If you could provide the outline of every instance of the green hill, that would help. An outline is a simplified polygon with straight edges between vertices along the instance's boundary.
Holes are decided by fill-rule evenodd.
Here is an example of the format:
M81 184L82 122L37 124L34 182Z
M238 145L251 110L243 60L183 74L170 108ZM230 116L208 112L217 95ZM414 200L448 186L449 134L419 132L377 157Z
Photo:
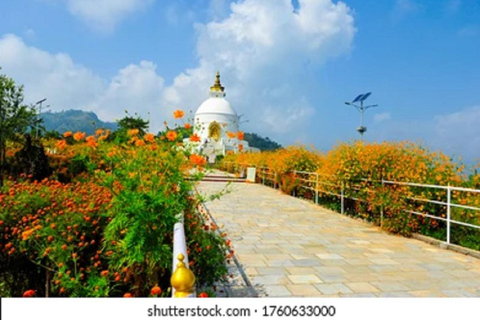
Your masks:
M254 147L260 149L261 151L274 150L282 148L282 146L276 142L273 141L269 139L271 138L266 137L264 138L255 133L245 133L244 136L244 140L248 142L251 147Z
M43 113L39 116L43 119L45 129L48 131L54 130L61 133L68 131L78 132L76 131L85 132L89 135L93 134L95 130L101 128L113 130L117 130L117 123L105 122L99 119L97 115L93 112L88 112L80 110L66 110L68 111Z

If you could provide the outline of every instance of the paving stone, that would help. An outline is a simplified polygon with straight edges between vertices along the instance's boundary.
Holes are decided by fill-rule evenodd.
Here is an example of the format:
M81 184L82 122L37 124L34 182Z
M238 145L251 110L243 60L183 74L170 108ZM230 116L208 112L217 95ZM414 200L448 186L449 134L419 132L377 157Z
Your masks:
M206 204L222 232L227 232L236 252L236 256L254 287L248 287L239 275L235 272L235 282L228 284L228 290L237 289L237 296L255 289L258 296L274 295L281 296L380 296L384 297L405 296L451 296L460 297L473 296L480 297L480 259L439 248L417 240L387 234L378 228L325 209L310 202L285 195L278 191L258 184L233 184L228 187L232 192ZM200 183L197 189L204 194L219 192L225 187L226 183Z
M353 293L353 291L341 283L335 283L333 284L318 284L314 285L319 291L326 295L339 294Z
M294 284L292 285L286 285L287 289L291 292L292 296L309 297L319 296L323 294L312 285L306 284Z
M265 288L267 296L272 297L289 297L293 294L283 285L270 285Z
M293 284L313 284L322 283L322 279L321 281L317 276L308 274L306 275L289 275L287 276Z
M350 283L346 283L345 285L350 288L350 289L356 293L369 293L380 292L380 290L376 288L367 282L352 282Z

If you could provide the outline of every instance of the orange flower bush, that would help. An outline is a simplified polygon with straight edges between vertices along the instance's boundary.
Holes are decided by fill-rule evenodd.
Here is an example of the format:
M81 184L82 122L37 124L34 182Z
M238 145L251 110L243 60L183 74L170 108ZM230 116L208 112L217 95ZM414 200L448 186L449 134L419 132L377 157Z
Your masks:
M315 176L293 172L298 171L316 172L319 177L319 203L340 211L339 196L343 189L345 195L345 209L347 213L380 224L389 231L406 235L417 232L445 240L445 222L407 213L405 210L428 214L445 218L446 207L421 200L428 199L439 202L446 202L446 191L442 189L407 186L386 183L382 185L381 181L408 182L431 185L456 186L471 188L480 188L480 175L476 173L466 177L464 166L456 163L442 153L429 151L417 144L405 142L363 143L339 144L326 154L322 154L299 147L291 147L271 152L254 153L227 155L221 165L223 169L232 170L235 162L235 167L251 165L270 168L271 175L262 176L261 168L259 179L266 179L266 183L271 183L279 187L285 192L313 199L315 193L299 186L305 184L305 180L310 180L309 187L316 188ZM452 242L480 250L480 232L452 224ZM452 219L480 226L480 214L469 209L452 208ZM480 207L480 195L473 193L453 191L452 202L463 205ZM362 199L356 201L350 198Z
M58 141L45 141L45 147L61 149L56 153L47 155L54 172L51 178L40 181L32 181L24 175L8 180L0 191L0 278L2 282L1 293L7 296L21 296L25 293L38 295L61 296L127 296L144 297L152 294L152 287L156 296L168 295L169 281L172 265L171 258L173 225L178 221L178 213L183 211L188 246L190 267L194 272L199 285L210 285L222 279L227 272L225 262L228 254L224 239L205 226L210 225L208 218L197 211L198 199L189 195L195 182L202 177L200 173L192 176L193 182L184 178L191 168L205 165L206 161L203 157L189 154L178 147L177 143L156 140L153 134L147 134L142 138L137 131L130 131L131 142L108 142L100 137L108 136L109 132L97 132L96 136L86 137L85 133L78 133ZM169 131L166 138L170 141L177 141L177 132ZM14 149L10 148L6 154L14 158Z

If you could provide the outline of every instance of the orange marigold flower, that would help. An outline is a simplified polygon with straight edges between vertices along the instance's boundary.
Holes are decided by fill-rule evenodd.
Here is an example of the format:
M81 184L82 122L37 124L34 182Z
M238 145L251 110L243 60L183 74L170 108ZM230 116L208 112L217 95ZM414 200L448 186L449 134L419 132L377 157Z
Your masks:
M153 143L155 142L155 135L153 133L149 133L144 136L144 140L148 142Z
M175 110L173 114L175 119L179 119L183 118L184 114L185 113L181 110Z
M162 293L162 292L161 288L158 285L154 286L151 290L151 294L155 296L156 296Z
M35 290L28 290L23 293L23 297L33 297L35 294Z
M109 271L108 270L105 270L101 271L100 275L103 277L106 277L109 273Z
M72 136L72 132L70 131L68 131L64 133L63 136L64 138L68 138L68 137Z
M99 129L95 131L95 135L98 136L102 135L104 132L104 130L103 129Z
M243 144L239 144L238 147L238 149L241 153L244 149L244 148Z
M237 139L239 140L243 140L244 138L244 132L240 131L238 131L237 134Z
M184 128L188 130L189 129L193 126L189 123L185 123L184 126Z
M24 231L22 234L22 240L28 240L28 239L32 234L35 230L36 229L29 229L31 230Z
M56 141L55 146L61 150L65 148L67 146L67 142L65 140L61 140L57 142Z
M227 134L228 137L232 139L236 137L236 134L233 132L228 131Z
M135 142L135 146L140 147L140 146L144 146L145 144L144 140L138 139L140 140L136 140Z
M139 129L131 129L127 131L127 135L130 136L134 136L138 135L139 131Z
M88 136L86 139L87 145L89 145L91 147L95 148L97 145L96 140L94 136Z
M190 162L195 165L200 166L205 165L206 163L206 159L204 157L194 154L193 153L190 157Z
M201 141L200 137L196 134L192 134L194 135L190 136L189 140L192 142L199 142Z
M176 132L171 130L172 131L167 132L166 137L169 141L175 141L177 138L177 134Z
M84 139L85 139L86 135L85 133L81 132L76 132L73 136L73 137L75 141L80 141Z

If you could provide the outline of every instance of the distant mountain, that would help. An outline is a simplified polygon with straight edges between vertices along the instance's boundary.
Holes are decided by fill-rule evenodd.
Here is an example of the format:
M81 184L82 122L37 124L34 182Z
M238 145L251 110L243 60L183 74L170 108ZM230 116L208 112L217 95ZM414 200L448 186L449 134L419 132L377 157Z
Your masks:
M55 130L61 133L68 131L78 132L77 131L88 133L86 135L92 135L96 129L102 128L106 129L115 130L117 129L117 123L105 122L99 119L97 115L93 112L88 112L80 110L66 110L68 111L56 112L49 112L40 114L40 116L44 121L44 125L47 131Z
M244 136L244 140L248 142L250 147L254 147L259 149L262 151L274 150L282 148L282 146L276 142L275 142L269 139L271 138L266 137L264 138L255 133L245 133Z
M113 131L117 129L117 123L107 122L101 121L94 112L90 112L79 110L66 110L68 111L42 113L40 116L44 121L45 130L49 131L54 130L60 133L63 133L67 131L78 132L76 131L84 132L88 135L92 135L96 129L100 128L109 129ZM244 140L248 142L251 147L255 147L263 151L268 150L273 150L282 148L282 146L266 137L262 137L255 133L244 133Z

